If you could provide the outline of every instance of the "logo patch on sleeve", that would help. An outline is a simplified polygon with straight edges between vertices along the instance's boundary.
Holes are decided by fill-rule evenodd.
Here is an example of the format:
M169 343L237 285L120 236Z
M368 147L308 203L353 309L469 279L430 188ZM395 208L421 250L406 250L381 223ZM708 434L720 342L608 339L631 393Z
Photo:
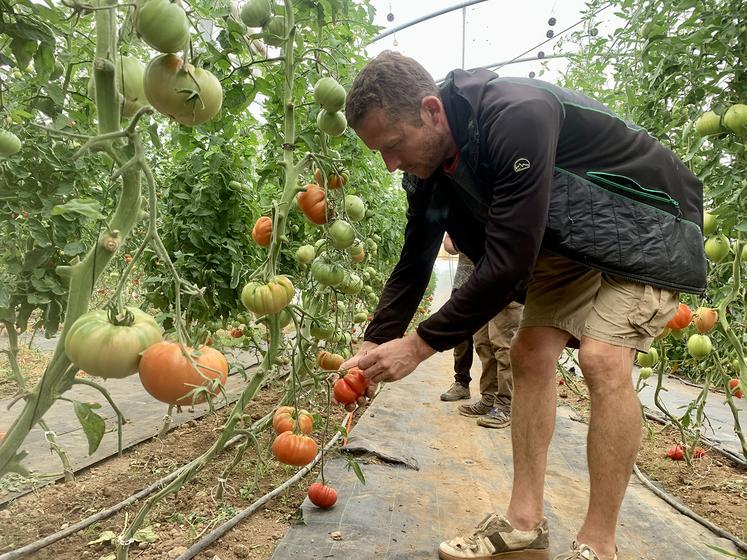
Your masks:
M530 167L530 163L528 159L524 158L518 158L514 163L513 168L516 173L528 170Z

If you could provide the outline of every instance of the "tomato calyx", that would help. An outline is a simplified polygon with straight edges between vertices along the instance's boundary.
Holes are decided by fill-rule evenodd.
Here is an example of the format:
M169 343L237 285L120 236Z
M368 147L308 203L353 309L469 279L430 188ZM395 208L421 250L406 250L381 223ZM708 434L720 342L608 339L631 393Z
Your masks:
M128 327L133 325L134 321L134 315L129 310L125 308L124 313L120 313L115 304L110 304L107 308L107 316L110 323L116 326L123 326Z

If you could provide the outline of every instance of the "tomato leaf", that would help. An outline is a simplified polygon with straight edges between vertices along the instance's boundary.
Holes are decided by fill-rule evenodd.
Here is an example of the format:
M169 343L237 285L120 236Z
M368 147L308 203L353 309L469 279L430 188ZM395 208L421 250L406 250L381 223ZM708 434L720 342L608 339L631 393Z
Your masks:
M51 216L64 215L72 213L79 214L92 219L104 219L105 217L100 210L100 203L96 200L85 198L78 199L77 198L69 201L64 204L54 206L51 211Z
M358 479L362 484L366 484L365 476L359 464L356 459L350 456L346 455L345 457L347 462L346 468L350 470L352 469Z
M102 416L94 412L94 410L100 408L102 404L96 403L85 403L74 400L74 409L83 429L88 441L89 447L89 456L97 450L105 432L105 422Z

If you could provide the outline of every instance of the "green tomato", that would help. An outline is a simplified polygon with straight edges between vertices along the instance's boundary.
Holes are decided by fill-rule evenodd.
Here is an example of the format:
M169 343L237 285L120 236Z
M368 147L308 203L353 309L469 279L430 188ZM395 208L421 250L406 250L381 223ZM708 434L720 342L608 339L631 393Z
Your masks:
M707 335L694 334L688 339L687 346L688 353L697 360L701 360L710 354L712 350L712 343L710 339Z
M343 220L336 220L330 225L329 230L330 239L334 247L340 250L346 249L352 245L355 239L355 232L351 224Z
M326 286L336 286L343 282L345 275L344 269L338 264L322 258L316 258L311 265L311 269L312 277L319 283Z
M254 281L247 283L244 287L241 294L241 301L247 309L259 315L267 315L277 313L288 305L292 300L295 293L295 289L291 281L287 276L279 275L274 277L267 283L254 282Z
M654 374L654 370L650 367L644 367L639 370L639 377L641 380L645 380L649 378Z
M110 321L107 311L103 310L92 311L79 316L65 335L65 351L69 359L78 367L88 374L104 378L124 378L137 372L140 354L153 344L162 340L160 328L153 317L137 308L127 307L125 311L132 315L132 323L117 325Z
M361 220L365 217L366 209L364 201L358 196L350 194L345 196L344 203L345 211L349 219L353 222L357 222Z
M700 136L706 136L718 134L723 132L723 128L721 126L721 117L713 111L708 111L699 116L694 125L694 131Z
M240 12L240 17L243 23L249 27L261 27L267 24L272 16L271 9L271 4L270 0L249 0L242 8Z
M360 311L355 314L353 318L353 322L358 324L366 322L368 317L368 313L365 311Z
M314 87L314 97L317 103L325 110L333 113L341 110L344 106L346 93L344 88L333 78L329 77L324 77L317 81Z
M652 367L658 363L659 361L658 351L653 347L651 347L648 352L649 353L638 352L636 357L636 361L640 366L645 367Z
M163 53L175 53L184 50L189 40L190 34L189 21L183 8L179 5L168 0L147 0L137 15L136 30L143 40L154 49Z
M736 104L729 107L729 108L724 115L723 122L725 126L738 136L747 136L747 105L743 104Z
M722 261L728 254L730 249L730 244L729 240L725 235L721 234L722 235L713 236L708 238L705 243L705 253L708 259L715 263Z
M347 295L356 295L362 290L363 286L363 281L358 275L354 273L349 273L338 287L341 292ZM339 309L339 303L338 306Z
M22 144L19 138L14 133L0 128L0 158L4 157L8 157L13 155L20 151Z
M347 122L344 114L340 112L329 112L324 109L321 109L317 118L317 127L323 132L331 136L339 136L343 134L347 127Z
M319 339L326 340L330 338L334 333L334 326L329 321L323 320L314 320L310 326L310 334L315 337Z
M182 65L182 61L178 56L171 54L162 54L151 60L146 68L143 83L146 96L151 105L161 113L170 117L179 123L191 126L202 124L213 118L222 107L223 93L222 86L216 77L210 72L201 68L197 68L190 64Z
M286 29L285 31L286 24L284 16L272 16L268 22L263 27L263 31L270 35L265 38L265 42L269 45L277 47L281 46L286 36Z
M313 261L315 257L316 253L314 246L310 245L303 245L297 249L295 255L296 261L300 264L307 264Z
M710 235L716 230L718 223L718 219L716 215L705 211L703 219L703 233L706 237Z

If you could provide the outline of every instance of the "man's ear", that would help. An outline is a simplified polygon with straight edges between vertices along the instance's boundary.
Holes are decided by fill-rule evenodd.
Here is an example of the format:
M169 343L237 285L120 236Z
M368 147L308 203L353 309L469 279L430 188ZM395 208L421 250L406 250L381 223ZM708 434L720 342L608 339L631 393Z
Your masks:
M433 124L443 119L444 113L443 106L440 99L436 96L430 95L424 97L421 101L421 119L426 122Z

